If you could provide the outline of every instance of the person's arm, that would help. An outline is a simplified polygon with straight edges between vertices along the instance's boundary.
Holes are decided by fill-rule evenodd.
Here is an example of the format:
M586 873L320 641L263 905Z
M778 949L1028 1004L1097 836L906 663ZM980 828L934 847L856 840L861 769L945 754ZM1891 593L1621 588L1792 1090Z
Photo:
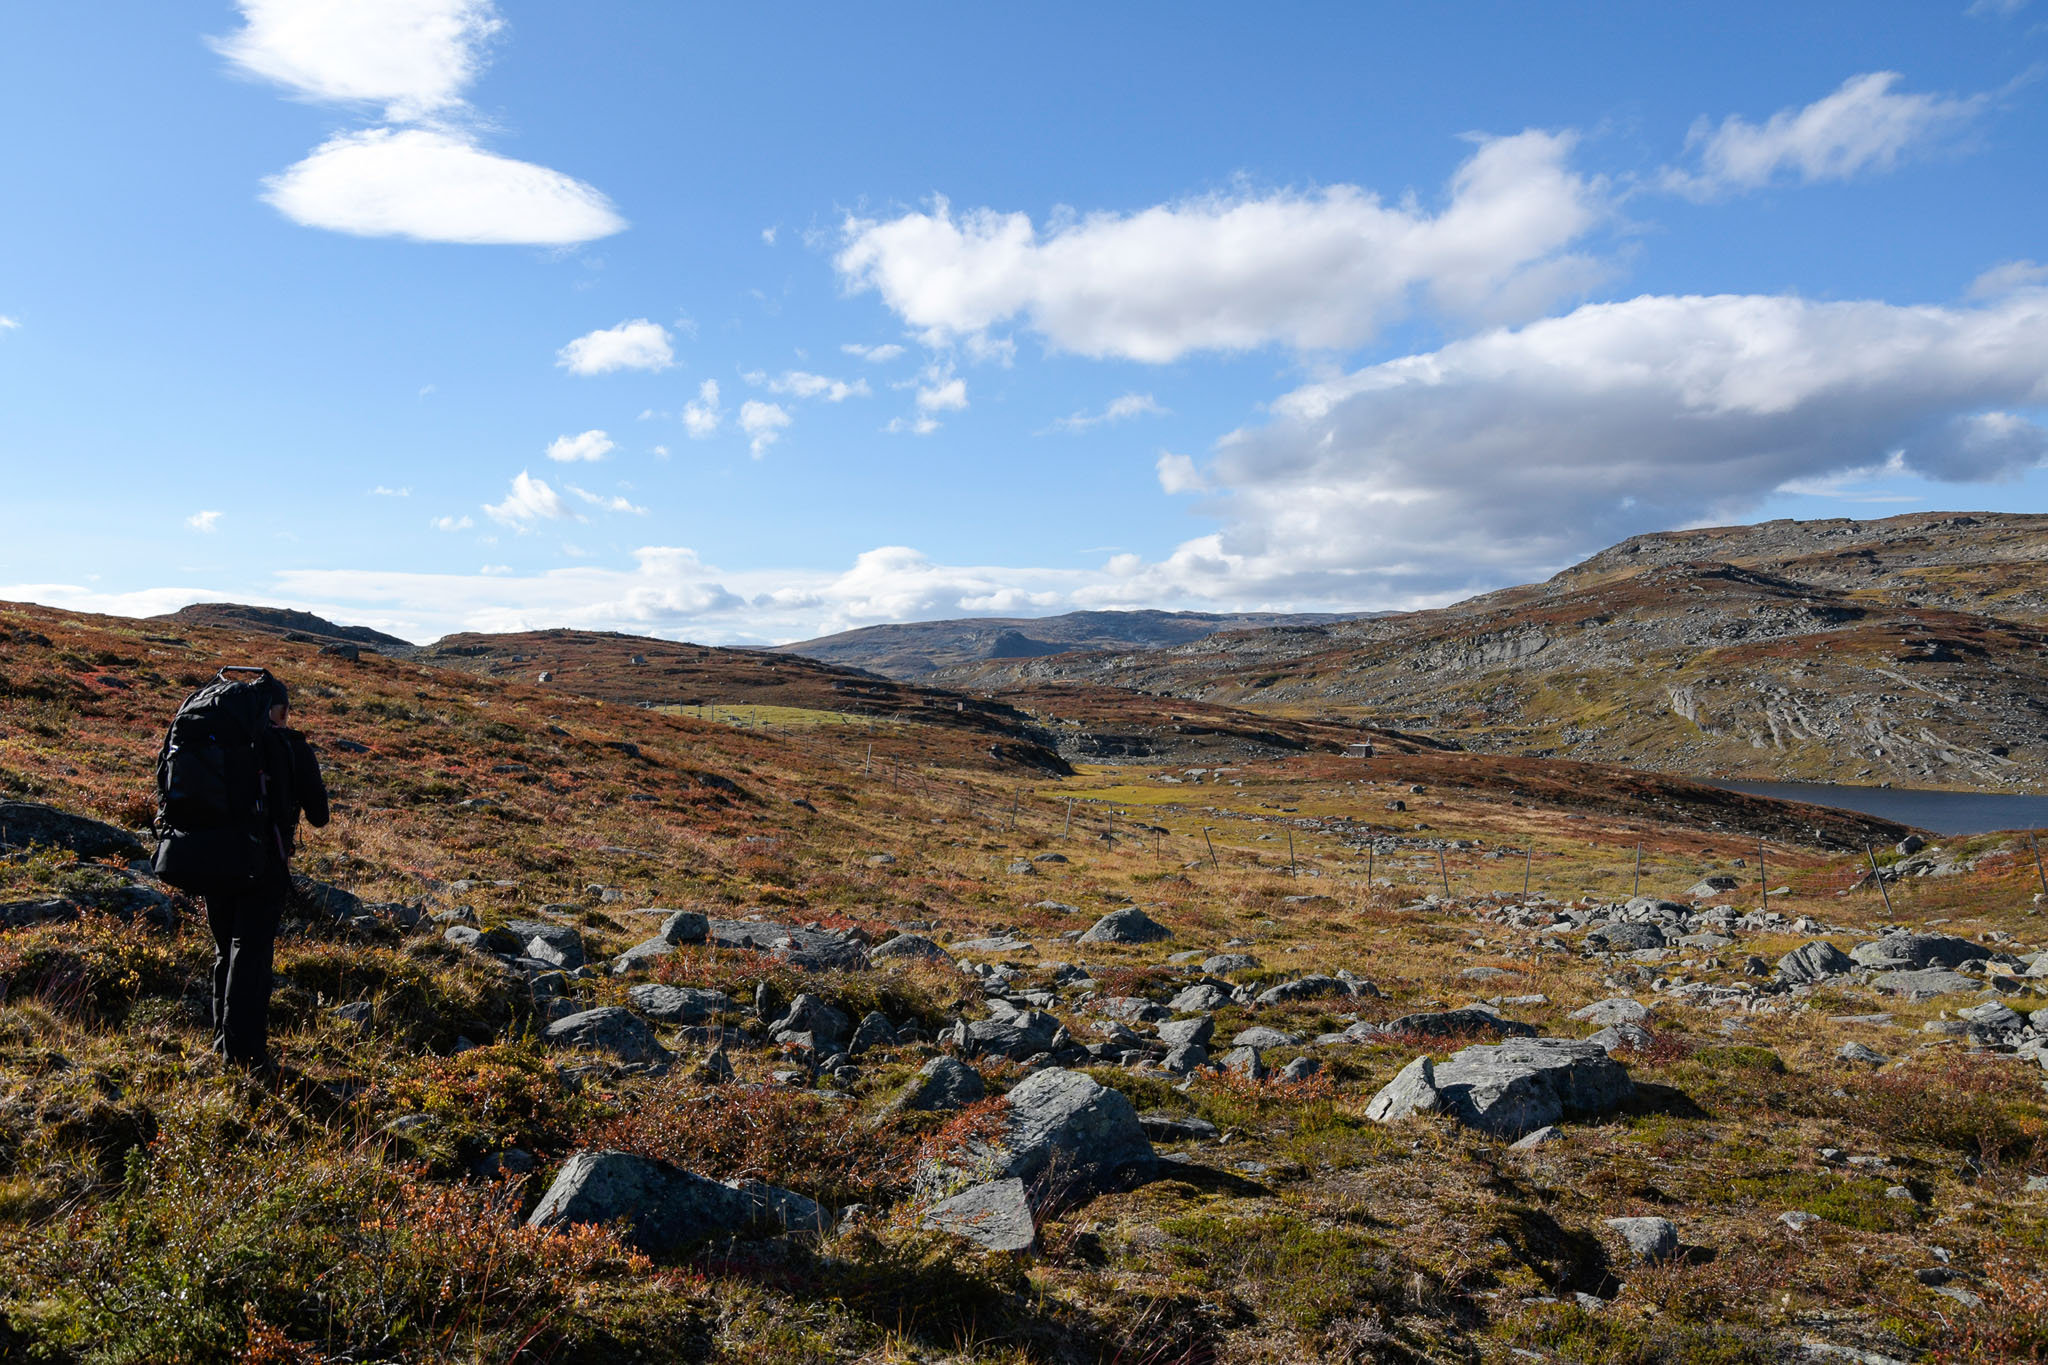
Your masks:
M291 730L289 738L293 770L293 791L308 823L315 827L323 827L329 823L330 815L329 800L316 755L302 734Z

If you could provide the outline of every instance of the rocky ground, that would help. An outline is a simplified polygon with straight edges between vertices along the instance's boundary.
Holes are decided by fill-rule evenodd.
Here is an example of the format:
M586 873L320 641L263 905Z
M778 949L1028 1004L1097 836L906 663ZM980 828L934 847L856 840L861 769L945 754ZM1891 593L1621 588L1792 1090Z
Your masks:
M0 624L0 1258L0 1358L73 1360L1682 1361L2037 1360L2048 1348L2048 959L2034 849L2017 835L1945 841L1744 797L1698 808L1678 785L1575 764L1445 753L1418 745L1362 760L1307 752L1210 765L1093 764L1063 778L998 758L957 727L744 729L549 692L526 682L278 646L335 778L337 822L312 835L279 959L277 1084L222 1074L204 1051L205 944L189 907L138 869L138 786L164 705L234 637L151 643L134 624L8 608Z
M2003 791L2037 791L2048 768L2048 516L1923 514L1876 522L1784 523L1638 537L1538 585L1501 590L1437 611L1328 625L1223 633L1169 649L1001 661L941 670L932 680L1003 696L1059 684L1106 685L1305 718L1346 719L1426 733L1476 750L1620 762L1698 777L1830 780Z

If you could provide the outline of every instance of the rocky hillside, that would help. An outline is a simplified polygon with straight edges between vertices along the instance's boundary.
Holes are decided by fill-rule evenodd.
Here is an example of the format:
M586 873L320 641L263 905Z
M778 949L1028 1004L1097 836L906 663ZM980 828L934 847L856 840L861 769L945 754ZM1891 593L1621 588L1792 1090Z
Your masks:
M1427 732L1477 750L1599 759L1703 777L1794 778L2011 791L2040 790L2048 753L2048 515L1921 515L1871 522L1782 523L1637 537L1539 584L1503 590L1439 610L1320 626L1223 633L1161 651L1070 655L949 669L934 680L991 691L1078 681L1298 715L1323 715Z
M1355 1365L1359 1362L1999 1362L2048 1353L2048 1117L2040 876L2025 840L1993 835L1931 846L1896 826L1589 763L1466 753L1383 734L1369 759L1322 750L1350 727L1274 722L1275 751L1179 768L1123 757L1064 776L991 757L986 735L951 724L746 724L581 695L517 668L500 675L213 627L185 629L0 603L0 1360L88 1365L462 1361L900 1362L904 1365ZM148 772L165 717L183 693L225 661L270 663L289 679L336 796L334 822L304 836L276 956L272 1077L226 1071L208 1049L209 938L197 907L147 874ZM1101 735L1242 728L1243 714L1161 698L1061 690L1034 719Z
M342 625L306 611L232 603L204 603L190 605L168 614L148 619L167 628L194 627L216 628L278 636L292 641L325 644L350 644L379 653L399 657L410 655L418 648L411 642L367 627Z
M986 660L1025 659L1076 651L1151 650L1189 642L1221 631L1286 625L1319 624L1348 619L1345 615L1253 613L1231 614L1148 611L1088 611L1041 618L974 618L879 625L777 647L780 651L862 669L898 679L920 678L940 668Z

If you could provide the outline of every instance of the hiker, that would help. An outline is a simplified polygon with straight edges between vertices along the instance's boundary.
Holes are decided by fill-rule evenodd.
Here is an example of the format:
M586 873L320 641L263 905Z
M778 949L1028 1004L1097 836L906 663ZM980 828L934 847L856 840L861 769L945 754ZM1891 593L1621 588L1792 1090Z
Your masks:
M234 1064L265 1074L275 1069L268 1052L268 1014L275 935L291 885L289 867L301 815L316 828L329 823L328 798L314 751L302 734L290 728L289 690L264 669L229 667L183 703L164 740L157 765L159 843L154 864L158 875L174 886L203 897L215 948L211 998L214 1051Z

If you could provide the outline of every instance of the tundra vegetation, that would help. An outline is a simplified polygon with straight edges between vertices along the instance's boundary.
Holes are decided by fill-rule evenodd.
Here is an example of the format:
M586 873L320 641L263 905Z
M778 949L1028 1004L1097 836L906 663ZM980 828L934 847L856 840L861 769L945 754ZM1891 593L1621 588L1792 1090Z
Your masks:
M857 706L756 704L761 663L700 650L699 706L635 707L631 642L585 642L585 693L515 670L342 652L224 625L145 623L5 605L0 621L0 1359L80 1362L643 1361L1057 1362L2027 1360L2048 1354L2048 1096L2043 1096L2042 889L2024 834L1918 843L1901 829L1570 761L1460 754L1382 733L1371 759L1230 737L1268 722L1205 712L1213 760L1047 766L1040 750L921 705L870 719ZM207 939L192 907L136 872L122 834L148 823L150 760L175 702L223 662L267 663L294 683L296 720L321 746L338 814L308 841L278 965L275 1086L220 1071L206 1050ZM1125 728L1185 724L1133 695Z

